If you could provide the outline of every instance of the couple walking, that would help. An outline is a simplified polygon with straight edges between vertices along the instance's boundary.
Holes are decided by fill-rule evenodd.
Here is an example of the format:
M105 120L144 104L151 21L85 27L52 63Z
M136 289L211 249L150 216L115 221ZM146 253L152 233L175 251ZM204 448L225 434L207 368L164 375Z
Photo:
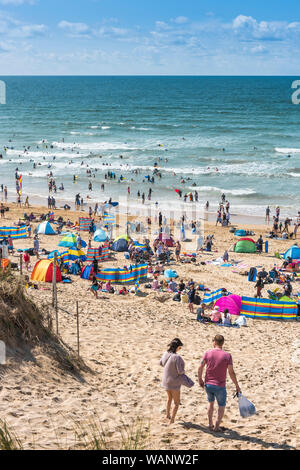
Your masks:
M208 402L208 413L209 429L216 432L221 431L220 427L225 411L227 397L226 386L226 381L227 369L231 379L235 386L237 394L241 392L233 367L232 357L228 352L223 351L224 339L223 335L216 335L213 340L213 349L206 351L201 361L198 371L198 379L200 387L206 390ZM181 384L191 388L194 384L185 374L185 365L183 359L178 353L183 345L179 338L174 338L170 344L167 351L163 355L160 361L160 365L164 367L162 386L167 391L167 419L169 419L171 424L174 423L175 419L180 403L180 394ZM218 406L217 418L215 424L213 422L214 404L216 399ZM206 366L205 378L203 381L203 373ZM174 403L173 409L171 414L172 403Z

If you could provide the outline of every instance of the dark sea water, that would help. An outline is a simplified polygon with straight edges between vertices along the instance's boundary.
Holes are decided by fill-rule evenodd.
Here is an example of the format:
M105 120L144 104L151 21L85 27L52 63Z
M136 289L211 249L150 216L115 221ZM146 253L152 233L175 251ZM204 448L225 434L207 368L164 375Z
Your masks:
M178 188L187 193L197 189L201 204L209 200L212 207L218 203L223 192L231 202L233 212L247 214L264 214L266 205L280 205L286 214L294 214L300 207L300 106L292 104L291 77L86 77L3 77L7 88L7 105L0 105L0 147L3 158L0 162L0 183L8 186L9 196L15 199L15 169L23 174L23 193L44 202L48 194L47 176L51 170L58 188L63 181L66 190L55 197L74 202L74 195L79 192L84 198L88 193L94 202L127 194L127 186L131 187L132 202L137 201L136 195L139 190L147 195L150 186L153 190L153 200L165 204L178 198L174 190ZM154 163L158 163L163 178L150 185L144 177L153 174ZM99 188L108 170L116 172L116 180L106 184L104 194ZM94 191L88 192L88 183L91 179ZM92 169L92 180L86 173L88 168ZM78 175L77 184L73 183L73 175ZM121 174L126 179L122 182L117 182ZM38 165L33 170L33 162ZM138 170L137 176L132 170Z

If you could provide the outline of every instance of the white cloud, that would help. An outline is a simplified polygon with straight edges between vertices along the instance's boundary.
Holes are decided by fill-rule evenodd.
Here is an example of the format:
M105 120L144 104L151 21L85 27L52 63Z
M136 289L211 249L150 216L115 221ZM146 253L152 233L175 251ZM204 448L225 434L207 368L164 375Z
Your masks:
M79 37L85 35L85 36L89 34L90 33L90 29L88 25L87 24L78 22L79 23L74 23L66 21L61 21L58 25L59 28L65 30L69 35Z
M280 41L285 39L291 35L300 31L300 23L298 22L289 23L282 21L276 21L278 22L270 21L262 21L260 22L250 16L239 15L239 16L235 18L232 24L233 31L240 37L245 40L258 40Z
M187 17L183 16L178 16L177 18L170 20L173 22L177 24L184 24L188 23L189 19Z
M0 4L4 5L8 5L17 6L22 5L26 3L31 4L29 5L33 5L37 2L34 0L0 0Z
M48 28L44 25L43 24L39 24L33 25L35 24L31 25L24 25L17 29L11 32L11 33L13 37L30 38L37 36L42 36L46 33Z

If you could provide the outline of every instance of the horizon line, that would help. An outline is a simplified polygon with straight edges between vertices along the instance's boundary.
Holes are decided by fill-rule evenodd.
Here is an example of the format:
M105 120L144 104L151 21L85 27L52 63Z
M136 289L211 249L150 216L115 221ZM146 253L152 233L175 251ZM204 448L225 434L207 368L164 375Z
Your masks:
M94 75L86 74L40 74L8 74L0 75L0 77L97 77L101 78L110 77L126 77L130 78L141 77L177 77L183 78L187 77L202 78L291 78L300 77L300 71L298 75L290 74L292 75L226 75L211 75L207 74L203 75L185 74L180 75L174 74L101 74L92 74Z

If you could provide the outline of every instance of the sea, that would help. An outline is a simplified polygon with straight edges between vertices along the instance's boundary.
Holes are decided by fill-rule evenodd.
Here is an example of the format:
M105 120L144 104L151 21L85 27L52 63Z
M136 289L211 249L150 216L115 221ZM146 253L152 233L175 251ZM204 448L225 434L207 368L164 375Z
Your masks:
M23 198L28 194L31 202L46 205L48 194L48 180L51 171L58 189L63 182L64 191L57 190L55 197L58 206L66 202L74 207L75 194L80 194L87 206L110 199L115 201L128 195L129 186L131 204L140 204L137 192L145 193L146 205L158 203L161 209L180 200L175 190L179 189L185 194L197 191L200 206L209 201L211 212L215 211L224 192L231 205L231 213L262 216L269 204L272 216L278 204L283 215L295 216L300 208L300 106L292 103L292 83L299 77L232 77L128 76L54 77L0 77L6 86L6 104L0 104L0 184L8 187L9 200L16 201L15 171L23 176ZM161 174L161 179L154 173L154 183L149 182L156 167ZM113 179L104 178L109 171L116 175ZM147 198L150 187L152 191L151 202ZM92 182L92 192L87 188Z

